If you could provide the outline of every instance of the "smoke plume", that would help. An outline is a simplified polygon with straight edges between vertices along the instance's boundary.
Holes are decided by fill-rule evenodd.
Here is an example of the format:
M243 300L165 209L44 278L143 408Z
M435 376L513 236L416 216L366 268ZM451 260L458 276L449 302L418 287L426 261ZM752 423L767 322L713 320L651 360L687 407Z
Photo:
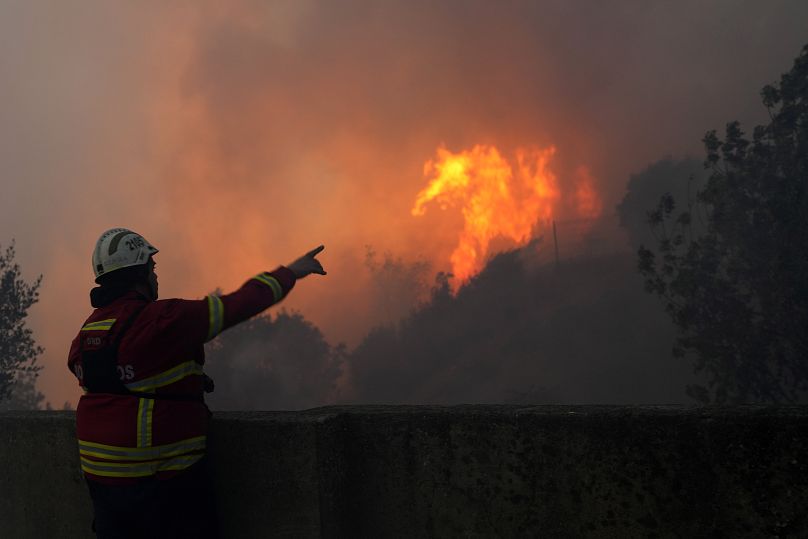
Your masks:
M320 243L327 245L321 257L330 275L301 282L286 303L319 327L328 341L357 345L370 327L379 299L365 260L366 244L412 263L428 261L433 271L447 271L464 224L458 211L431 211L418 220L410 214L416 195L426 184L423 167L441 145L455 153L481 145L495 146L508 156L521 147L557 148L553 169L562 190L579 191L585 208L588 192L596 193L606 215L622 197L629 175L665 155L699 154L701 134L734 118L748 124L764 119L757 90L786 70L802 44L808 8L804 2L569 2L558 0L538 2L265 2L243 0L224 3L5 2L0 8L0 62L5 81L0 87L0 157L4 168L0 203L0 242L16 238L21 265L31 275L43 274L42 299L32 314L36 338L47 348L40 386L52 402L75 401L80 392L64 365L69 342L90 310L86 293L92 285L90 254L95 238L108 227L125 226L137 230L161 249L158 259L163 296L199 297L219 286L228 292L253 274L286 263Z

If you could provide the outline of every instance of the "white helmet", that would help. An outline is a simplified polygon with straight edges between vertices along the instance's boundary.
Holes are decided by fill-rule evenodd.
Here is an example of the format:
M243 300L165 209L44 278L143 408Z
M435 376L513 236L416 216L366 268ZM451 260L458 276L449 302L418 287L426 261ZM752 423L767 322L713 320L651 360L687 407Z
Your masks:
M158 249L153 246L139 234L124 228L114 228L103 233L96 243L92 258L93 268L96 279L103 275L122 268L146 264L151 256L157 253Z

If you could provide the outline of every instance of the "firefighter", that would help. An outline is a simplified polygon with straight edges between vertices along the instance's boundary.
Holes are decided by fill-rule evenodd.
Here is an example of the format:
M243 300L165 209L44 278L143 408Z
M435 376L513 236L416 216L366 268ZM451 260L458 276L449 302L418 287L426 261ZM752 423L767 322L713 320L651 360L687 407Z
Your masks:
M206 471L205 452L210 412L203 397L214 385L204 372L204 343L216 337L220 332L255 315L283 299L298 280L312 273L326 275L316 256L324 249L322 245L285 267L255 275L233 293L196 300L170 299L158 301L158 285L154 257L159 251L142 236L122 227L105 231L97 242L91 259L97 286L89 293L94 310L72 342L67 363L84 391L75 413L80 460L94 508L93 528L99 538L217 538L216 513Z

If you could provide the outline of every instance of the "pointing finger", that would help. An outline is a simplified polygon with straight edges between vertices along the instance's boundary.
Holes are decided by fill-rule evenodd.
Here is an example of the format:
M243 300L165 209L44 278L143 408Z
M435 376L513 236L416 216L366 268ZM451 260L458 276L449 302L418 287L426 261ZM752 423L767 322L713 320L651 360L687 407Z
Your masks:
M320 245L320 246L316 248L309 252L306 256L310 257L314 257L322 251L325 249L324 245Z

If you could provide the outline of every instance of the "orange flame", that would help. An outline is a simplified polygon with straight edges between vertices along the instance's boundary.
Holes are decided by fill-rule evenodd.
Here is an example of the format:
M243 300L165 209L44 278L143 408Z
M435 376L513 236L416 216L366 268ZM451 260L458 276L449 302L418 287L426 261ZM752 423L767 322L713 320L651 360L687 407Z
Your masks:
M424 176L434 175L426 187L418 193L412 212L414 216L424 215L426 204L434 200L444 209L450 206L461 205L465 223L459 242L450 258L453 274L460 285L482 269L491 241L498 237L504 237L522 245L529 241L533 227L540 220L550 220L553 216L553 207L559 196L556 177L547 167L556 150L553 146L543 149L519 149L515 152L517 166L515 171L494 146L476 145L473 149L454 154L442 147L437 149L437 160L427 162L424 167Z

